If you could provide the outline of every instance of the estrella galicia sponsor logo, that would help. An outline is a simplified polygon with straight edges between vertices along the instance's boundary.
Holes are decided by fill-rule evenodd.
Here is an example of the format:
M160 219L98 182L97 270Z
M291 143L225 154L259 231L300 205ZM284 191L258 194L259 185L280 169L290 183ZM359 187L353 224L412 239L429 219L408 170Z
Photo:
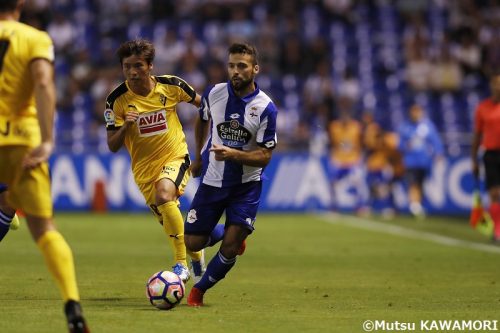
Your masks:
M231 147L241 147L245 145L249 142L252 137L252 135L248 129L241 125L238 121L233 119L233 120L222 122L217 125L217 131L219 136L222 140L224 145Z

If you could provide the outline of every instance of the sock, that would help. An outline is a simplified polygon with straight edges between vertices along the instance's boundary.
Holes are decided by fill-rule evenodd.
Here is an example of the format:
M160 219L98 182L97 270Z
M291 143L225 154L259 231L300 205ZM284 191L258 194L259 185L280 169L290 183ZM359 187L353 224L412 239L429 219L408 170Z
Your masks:
M10 224L14 216L15 215L10 216L5 213L1 210L0 211L0 241L2 240L9 230L10 228Z
M187 267L186 256L186 248L184 242L184 221L181 213L176 202L172 201L160 205L157 207L162 216L163 222L163 228L169 239L174 253L175 262L180 263Z
M204 274L200 281L193 286L197 288L204 292L214 286L218 282L223 279L230 270L234 265L236 261L236 257L231 259L225 258L219 251L212 259L208 265Z
M202 251L200 251L194 252L187 249L186 248L186 253L188 254L192 261L197 261L197 262L201 261L202 257Z
M491 204L489 209L491 218L493 219L494 225L494 237L498 239L499 237L500 239L500 204L499 202L495 202Z
M210 234L206 247L210 247L214 245L223 239L224 235L225 229L223 224L217 224Z
M44 257L49 270L55 279L59 287L65 301L70 300L80 301L79 294L76 281L74 265L72 252L70 248L63 237L58 231L53 230L45 233L38 239L37 244Z
M176 262L182 262L187 268L186 253L195 261L201 261L202 257L202 251L193 252L186 249L184 242L184 220L176 202L168 202L157 207L162 216L164 230L171 241L171 244L174 251L174 255ZM170 235L178 235L175 237Z

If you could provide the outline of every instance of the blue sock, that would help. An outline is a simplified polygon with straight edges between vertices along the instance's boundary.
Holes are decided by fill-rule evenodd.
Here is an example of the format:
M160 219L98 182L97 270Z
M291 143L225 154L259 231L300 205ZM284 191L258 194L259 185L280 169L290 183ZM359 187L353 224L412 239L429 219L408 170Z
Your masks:
M208 242L206 247L210 247L221 241L224 235L225 230L224 228L224 224L217 224L210 234Z
M208 265L204 274L200 281L193 286L203 291L205 291L210 288L214 286L218 281L222 280L234 265L236 261L236 257L231 259L225 258L219 251L212 259Z
M9 230L10 226L10 222L11 222L14 216L9 216L1 210L0 211L0 241L2 240Z

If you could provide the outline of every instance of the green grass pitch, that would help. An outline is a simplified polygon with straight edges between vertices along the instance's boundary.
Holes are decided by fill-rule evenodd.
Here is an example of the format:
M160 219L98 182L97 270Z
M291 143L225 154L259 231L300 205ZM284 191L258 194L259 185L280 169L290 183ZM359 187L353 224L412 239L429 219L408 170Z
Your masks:
M324 215L261 214L256 221L256 231L247 241L247 251L226 278L206 294L204 308L189 308L184 301L172 311L158 311L150 305L145 295L145 282L152 273L171 267L171 252L166 236L150 214L69 214L57 213L57 224L73 248L83 307L92 332L197 332L253 332L363 332L362 323L367 319L406 322L437 319L500 320L500 246L489 245L487 238L470 229L466 220L435 217L420 222L401 216L391 222L373 221L344 216ZM19 231L10 231L0 246L0 333L39 332L57 333L66 331L59 293L42 262L42 258L28 233L23 220ZM208 261L216 249L211 248L206 251ZM188 281L187 291L193 284Z

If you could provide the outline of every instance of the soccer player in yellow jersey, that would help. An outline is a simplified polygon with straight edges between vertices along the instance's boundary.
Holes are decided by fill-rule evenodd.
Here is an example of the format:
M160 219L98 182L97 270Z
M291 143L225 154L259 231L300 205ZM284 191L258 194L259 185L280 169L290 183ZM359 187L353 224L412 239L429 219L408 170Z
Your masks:
M184 222L179 207L178 199L183 193L190 175L190 161L184 133L176 111L176 105L181 102L188 102L200 107L201 98L190 85L178 77L169 75L157 76L152 75L155 48L151 42L142 38L122 43L117 52L126 81L113 90L107 98L104 115L107 129L107 141L110 151L117 152L124 144L131 157L131 165L135 180L147 203L162 225L171 242L174 251L175 263L172 270L186 282L190 277L186 259L186 248L184 242ZM192 269L195 281L202 277L203 271L203 252L188 252L191 258Z
M65 302L65 311L70 332L89 332L81 311L72 253L70 248L63 237L56 229L53 218L49 173L47 161L53 150L53 125L56 99L53 72L54 55L52 42L48 34L27 25L18 22L24 2L23 0L0 0L0 182L8 188L0 196L0 218L3 231L17 208L25 213L28 227L60 289Z

